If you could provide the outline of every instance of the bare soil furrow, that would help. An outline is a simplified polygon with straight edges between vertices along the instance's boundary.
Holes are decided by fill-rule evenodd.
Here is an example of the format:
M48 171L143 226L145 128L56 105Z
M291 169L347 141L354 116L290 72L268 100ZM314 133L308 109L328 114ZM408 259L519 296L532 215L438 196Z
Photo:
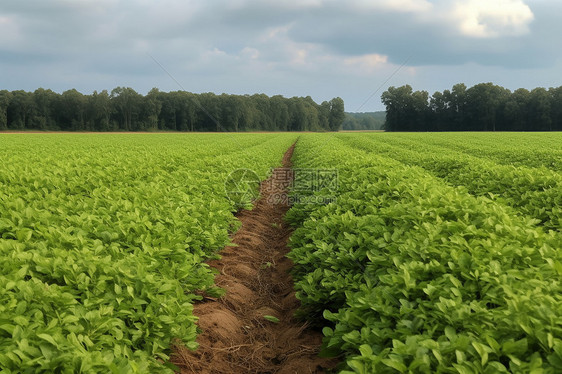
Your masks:
M291 373L323 373L337 364L334 360L317 357L323 336L319 332L308 329L307 324L294 318L294 313L299 306L293 288L293 282L289 273L293 263L285 256L288 251L287 242L293 230L282 220L289 207L285 204L274 204L267 200L273 194L285 194L283 178L289 176L280 169L276 169L271 177L275 182L266 181L261 184L260 198L255 204L253 209L239 212L237 216L242 225L232 240L237 246L227 246L221 253L221 259L208 262L220 272L216 278L216 284L225 289L227 294L218 299L207 298L194 306L194 314L199 317L199 326L202 331L197 340L200 346L195 352L184 348L177 348L172 358L174 363L185 373L229 374L234 373ZM286 153L283 159L283 169L291 166L290 161L294 148L294 144ZM265 316L276 317L280 322L271 322Z

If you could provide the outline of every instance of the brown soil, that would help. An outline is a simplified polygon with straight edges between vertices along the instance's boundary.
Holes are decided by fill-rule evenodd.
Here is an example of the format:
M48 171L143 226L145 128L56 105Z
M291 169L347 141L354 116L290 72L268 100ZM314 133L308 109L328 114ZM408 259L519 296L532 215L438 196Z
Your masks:
M287 194L278 181L286 180L288 174L276 168L272 176L274 183L269 180L262 183L260 198L251 210L242 211L236 216L243 224L232 240L238 247L227 246L221 253L222 258L209 263L221 272L215 279L217 285L226 290L226 294L218 299L207 298L194 306L194 314L199 317L199 327L202 331L197 340L200 346L195 352L183 347L176 347L171 361L184 373L224 374L243 373L291 373L323 373L337 364L336 360L317 357L323 336L319 332L308 329L306 323L295 320L293 316L299 305L294 292L292 279L288 272L293 264L285 255L288 251L287 242L293 230L282 220L289 207L283 203L273 204L267 200L274 194ZM286 153L283 159L283 167L287 168L291 166L290 160L294 149L294 144ZM278 323L269 321L263 316L272 316L279 319Z

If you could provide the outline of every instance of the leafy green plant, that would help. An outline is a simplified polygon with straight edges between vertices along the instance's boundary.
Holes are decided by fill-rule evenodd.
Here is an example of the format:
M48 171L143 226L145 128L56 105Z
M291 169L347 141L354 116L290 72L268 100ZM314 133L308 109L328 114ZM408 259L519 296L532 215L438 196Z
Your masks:
M370 150L363 135L336 135L327 141L319 135L302 136L297 146L293 162L296 167L334 167L339 170L340 188L333 203L323 206L293 206L287 217L297 227L292 237L290 258L294 261L295 288L302 305L302 315L318 321L324 318L324 355L346 354L346 362L342 369L344 373L449 372L467 373L530 372L556 373L562 370L562 286L559 280L562 273L562 239L558 232L546 230L541 221L524 214L505 200L471 194L464 185L456 185L421 168L407 165L405 157L398 161L388 153L381 154ZM378 143L386 143L389 133L367 139L378 150ZM493 185L495 179L490 177L479 181L484 185ZM417 160L429 158L422 154L423 145L419 145ZM522 176L527 169L521 168L514 171ZM559 209L558 203L554 203L552 210Z
M105 372L124 373L171 372L171 365L166 365L172 344L182 344L194 350L197 331L192 303L204 294L217 296L221 293L214 284L214 272L203 261L216 257L219 250L230 242L229 234L239 226L231 213L237 209L224 193L224 180L231 170L248 167L264 179L272 166L278 165L284 152L295 140L295 135L241 134L228 135L212 134L91 135L73 134L14 135L2 136L0 176L0 363L2 373Z
M468 146L466 141L462 148L463 152L455 151L444 146L427 144L427 137L422 137L423 142L411 137L401 136L385 137L385 142L376 141L376 137L341 136L341 138L355 148L384 155L408 165L415 165L421 167L454 186L464 186L472 195L489 197L503 204L515 207L521 214L528 215L537 219L548 229L561 230L562 214L562 176L559 172L547 169L543 164L536 167L529 167L537 163L523 164L517 166L500 164L484 157L477 157L463 153ZM518 146L524 147L527 142L525 138L520 138ZM554 147L548 151L555 155L559 150Z

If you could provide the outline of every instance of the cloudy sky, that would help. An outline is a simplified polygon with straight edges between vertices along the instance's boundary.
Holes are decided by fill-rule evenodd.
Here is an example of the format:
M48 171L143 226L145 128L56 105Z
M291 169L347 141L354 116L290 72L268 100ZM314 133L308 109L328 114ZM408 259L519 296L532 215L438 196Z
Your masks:
M73 88L85 93L122 86L129 86L144 94L153 87L166 91L185 89L192 92L310 96L318 102L338 96L345 100L347 111L366 111L381 110L380 95L388 86L410 84L415 90L442 91L461 81L470 85L490 81L510 89L562 86L562 21L562 2L558 0L263 0L1 0L0 5L0 89L32 91L39 87L50 88L58 92Z

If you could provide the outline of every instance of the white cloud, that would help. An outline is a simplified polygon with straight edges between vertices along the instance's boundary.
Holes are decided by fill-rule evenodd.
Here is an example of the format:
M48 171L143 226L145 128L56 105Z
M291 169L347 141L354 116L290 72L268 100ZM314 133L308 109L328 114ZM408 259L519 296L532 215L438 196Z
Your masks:
M255 60L259 58L260 57L260 53L258 49L250 47L244 47L240 53L240 55L244 58L246 58L251 60Z
M523 35L529 32L529 25L534 18L533 11L521 0L469 0L467 1L457 1L452 11L452 16L458 22L458 29L463 35L471 37L484 38L507 36L516 36Z
M202 54L202 56L204 60L208 59L212 60L217 58L221 58L227 56L227 53L215 47L211 50L204 51Z
M352 0L345 3L356 8L366 10L385 10L406 13L420 13L429 11L434 7L428 0L375 0L377 1L369 0Z
M354 68L359 69L359 73L371 73L375 69L388 62L388 56L379 54L367 54L367 55L345 58L343 60L343 64L350 67Z
M265 31L258 39L261 42L269 42L269 41L281 38L285 39L287 38L287 34L293 25L289 24L287 25L283 25L283 26L267 28Z

